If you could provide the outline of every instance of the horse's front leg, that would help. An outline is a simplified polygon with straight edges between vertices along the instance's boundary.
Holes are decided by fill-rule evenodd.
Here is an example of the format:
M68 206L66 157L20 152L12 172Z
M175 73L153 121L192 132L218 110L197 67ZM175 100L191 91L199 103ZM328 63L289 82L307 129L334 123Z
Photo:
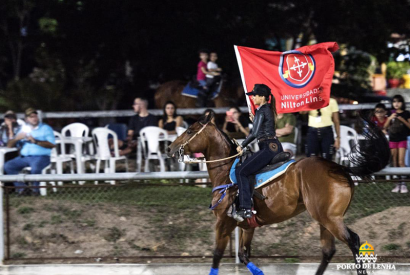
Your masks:
M218 275L220 261L222 258L226 247L230 238L232 232L236 226L236 221L233 219L226 216L218 217L217 221L215 231L216 229L216 245L213 256L213 262L211 270L209 275Z

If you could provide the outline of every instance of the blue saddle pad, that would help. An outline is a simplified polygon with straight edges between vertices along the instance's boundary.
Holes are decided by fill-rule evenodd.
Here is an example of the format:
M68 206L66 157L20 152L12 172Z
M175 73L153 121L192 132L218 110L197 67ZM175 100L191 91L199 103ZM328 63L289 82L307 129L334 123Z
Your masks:
M200 90L193 87L192 88L189 82L185 87L182 92L182 95L190 97L197 98L198 94ZM219 82L221 83L217 86L219 87L214 91L212 95L212 99L215 99L219 94L221 90L222 85L222 81Z
M271 180L275 178L275 175L282 173L293 163L296 161L292 159L275 169L262 173L258 173L255 178L256 178L255 188L257 188L265 184L266 182ZM230 170L230 176L231 182L237 184L237 180L235 172L237 164L238 164L240 159L238 157L233 164Z

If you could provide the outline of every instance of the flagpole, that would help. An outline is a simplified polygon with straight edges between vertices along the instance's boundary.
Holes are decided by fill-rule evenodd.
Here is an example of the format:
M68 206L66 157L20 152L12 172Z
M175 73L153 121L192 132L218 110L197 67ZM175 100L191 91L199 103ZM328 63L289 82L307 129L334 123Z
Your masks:
M243 85L244 90L247 103L248 107L248 111L250 115L252 115L251 106L251 104L249 98L246 94L248 92L247 89L244 76L243 70L241 57L239 53L238 49L236 45L234 45L234 48L237 60L240 73Z

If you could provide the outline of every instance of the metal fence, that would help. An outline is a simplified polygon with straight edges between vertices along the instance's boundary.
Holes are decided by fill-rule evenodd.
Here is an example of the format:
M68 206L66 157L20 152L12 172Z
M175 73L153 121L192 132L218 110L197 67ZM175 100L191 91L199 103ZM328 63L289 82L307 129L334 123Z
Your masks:
M113 185L102 184L98 185L91 184L79 185L65 182L64 186L47 187L47 196L15 196L12 187L4 187L5 198L4 203L6 228L5 232L7 260L35 260L42 261L52 259L89 259L86 261L98 261L102 259L115 258L119 261L126 258L196 258L211 257L214 241L213 227L215 220L208 206L211 200L211 188L206 186L166 181L153 181L148 182L124 182ZM371 183L360 183L355 189L354 199L346 216L347 225L360 235L362 242L367 241L374 246L378 256L395 256L410 257L409 223L410 195L390 192L396 183L389 181ZM321 255L318 224L306 212L283 223L266 226L256 229L252 249L252 257L305 257ZM350 256L350 252L345 245L337 241L337 256ZM232 243L226 251L225 257L234 257Z
M74 111L52 112L43 112L40 110L38 110L42 118L58 118L56 119L65 118L92 118L115 117L130 117L136 114L131 110L116 110L94 111ZM377 103L363 103L359 104L343 104L339 105L339 111L360 110L366 110L373 109ZM178 115L202 115L207 108L182 108L178 110ZM223 114L230 108L226 107L219 108L213 108L216 114ZM151 109L149 112L154 115L159 116L163 114L163 109ZM244 113L248 112L248 107L240 107L240 110ZM24 118L24 113L17 113L18 118ZM386 107L390 109L391 104L386 102ZM410 102L406 102L406 106L410 109ZM4 118L1 115L0 118Z

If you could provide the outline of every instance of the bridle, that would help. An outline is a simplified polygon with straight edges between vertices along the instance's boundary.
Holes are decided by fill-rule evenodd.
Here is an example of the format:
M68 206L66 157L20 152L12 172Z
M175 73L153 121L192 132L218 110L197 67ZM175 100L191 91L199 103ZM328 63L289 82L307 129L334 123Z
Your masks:
M203 160L196 158L191 158L187 155L184 155L184 147L190 142L197 136L205 129L209 122L205 124L203 124L199 122L202 126L203 127L188 140L182 144L178 150L178 162L189 163L187 164L194 163L208 163L221 161L233 158L238 156L242 153L238 153L232 156L220 159L208 161ZM237 145L238 144L235 139L234 141Z

